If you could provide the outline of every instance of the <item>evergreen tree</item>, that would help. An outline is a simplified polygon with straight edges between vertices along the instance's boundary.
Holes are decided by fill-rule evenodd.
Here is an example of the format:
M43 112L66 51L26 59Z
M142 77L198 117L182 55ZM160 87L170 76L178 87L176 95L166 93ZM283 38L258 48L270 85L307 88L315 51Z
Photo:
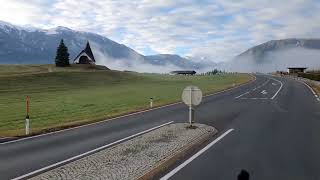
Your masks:
M58 46L55 60L55 63L57 67L63 67L71 65L69 63L69 56L68 49L65 45L63 39L60 41L59 48Z

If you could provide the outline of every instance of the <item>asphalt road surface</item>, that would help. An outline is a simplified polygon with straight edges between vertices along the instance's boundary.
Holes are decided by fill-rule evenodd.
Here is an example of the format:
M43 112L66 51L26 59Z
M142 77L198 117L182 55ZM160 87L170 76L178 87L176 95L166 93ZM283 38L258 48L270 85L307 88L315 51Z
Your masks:
M253 179L320 179L320 104L307 86L294 80L263 75L256 75L256 81L232 90L206 97L196 111L196 121L216 127L219 131L217 138L225 132L230 132L221 139L183 167L178 170L174 166L168 171L171 179L235 179L241 169L246 169ZM111 143L148 129L171 121L178 122L186 122L188 118L188 108L182 103L173 105L111 120L78 128L15 142L0 144L0 179L12 179L49 166L56 163ZM176 172L170 174L170 170L176 170Z

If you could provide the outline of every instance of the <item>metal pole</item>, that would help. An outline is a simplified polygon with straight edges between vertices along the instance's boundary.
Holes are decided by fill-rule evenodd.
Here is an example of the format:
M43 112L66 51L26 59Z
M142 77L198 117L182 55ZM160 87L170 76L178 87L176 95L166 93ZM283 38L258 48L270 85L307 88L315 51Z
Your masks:
M190 104L189 109L189 123L191 127L192 125L192 120L193 122L192 116L193 112L192 114L192 107Z
M189 113L189 123L191 127L192 125L193 119L193 115L192 100L192 94L193 88L191 88L190 91L190 98Z

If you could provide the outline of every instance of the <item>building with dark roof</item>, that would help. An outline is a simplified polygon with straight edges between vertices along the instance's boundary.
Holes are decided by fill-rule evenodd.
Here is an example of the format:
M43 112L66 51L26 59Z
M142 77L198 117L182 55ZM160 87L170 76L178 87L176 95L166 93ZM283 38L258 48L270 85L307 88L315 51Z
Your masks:
M177 75L192 75L196 74L196 71L190 71L186 70L184 71L174 71L170 72L170 74Z
M307 68L305 67L289 67L288 69L288 73L291 74L304 73Z
M74 59L74 63L77 64L95 64L96 62L90 46L89 42L87 42L85 49L80 52L78 56Z

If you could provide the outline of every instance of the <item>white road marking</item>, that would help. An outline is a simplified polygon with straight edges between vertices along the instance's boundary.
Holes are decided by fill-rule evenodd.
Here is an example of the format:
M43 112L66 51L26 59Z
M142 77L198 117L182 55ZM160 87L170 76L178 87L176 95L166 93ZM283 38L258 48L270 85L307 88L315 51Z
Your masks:
M249 99L256 100L265 100L270 98L240 98L243 99L248 99L251 100Z
M6 142L0 143L0 145L8 144L17 142L25 140L31 139L48 135L71 130L87 126L95 125L96 124L103 123L107 121L110 121L122 118L139 114L151 111L168 107L182 103L182 101L178 102L177 102L161 106L150 109L148 109L141 111L136 112L120 116L108 119L101 121L96 122L70 128L47 133L23 138L21 138L14 140ZM229 91L233 90L240 87L251 83L255 81L256 79L256 77L254 75L250 74L248 74L254 78L254 79L250 81L234 87L209 94L203 96L203 98L212 96L223 93Z
M317 95L315 91L306 83L303 81L299 81L301 82L307 86L313 94L313 95Z
M320 101L320 99L316 92L312 89L314 88L312 88L306 83L302 80L297 81L300 82L304 84L304 85L308 87L317 100L318 101Z
M270 80L269 78L268 80L267 80L262 84L261 85L256 87L252 90L251 91L255 91L255 90L260 88L267 84ZM234 98L237 99L245 95L250 93L250 91L249 91L248 91Z
M266 81L261 85L253 89L252 91L256 91L255 90L260 88L264 86L271 80L272 80L276 81L280 83L280 87L279 88L276 92L270 99L274 99L278 94L281 90L283 86L283 83L280 81L274 78L268 77L269 79ZM243 99L266 99L268 98L240 98ZM264 90L260 92L262 93L260 94L264 94L265 95L269 93L265 90ZM236 99L237 99L243 96L244 95L248 94L248 92L247 92L243 94L240 94L242 95L236 97ZM277 85L277 83L272 83L272 85Z
M211 147L218 142L227 135L235 129L230 129L224 133L220 136L205 147L199 151L191 157L177 167L167 174L160 179L161 180L166 180L173 176L175 174L180 170L183 168L199 156Z
M246 92L234 98L236 98L237 99L245 95L250 93L250 91Z
M265 90L261 91L261 94L265 94L264 95L268 93L266 92L268 91Z
M290 78L298 81L299 82L303 83L304 85L308 87L317 100L320 101L320 99L316 92L312 89L314 88L312 88L305 82L304 81L302 78L296 78L288 77Z
M168 104L163 106L157 107L154 108L141 111L128 114L112 118L97 122L86 124L83 125L70 128L47 133L23 138L21 138L14 140L6 142L0 143L0 145L9 144L17 142L26 140L40 137L52 134L56 134L57 133L71 130L76 129L83 127L99 124L108 121L110 121L118 119L135 115L151 111L167 107L182 103L183 102L175 102L177 103Z
M280 83L280 88L278 90L271 99L274 99L278 94L282 88L283 87L283 83L280 81L274 78L269 77L272 79Z
M109 147L111 146L122 142L133 138L140 135L147 133L151 131L159 128L170 124L174 122L172 121L167 123L166 123L149 129L135 134L129 136L111 143L100 147L89 151L73 157L67 159L56 163L42 168L29 173L15 178L12 180L18 180L27 178L31 176L42 172L47 170L69 162L83 157L85 156L96 152Z

